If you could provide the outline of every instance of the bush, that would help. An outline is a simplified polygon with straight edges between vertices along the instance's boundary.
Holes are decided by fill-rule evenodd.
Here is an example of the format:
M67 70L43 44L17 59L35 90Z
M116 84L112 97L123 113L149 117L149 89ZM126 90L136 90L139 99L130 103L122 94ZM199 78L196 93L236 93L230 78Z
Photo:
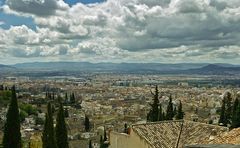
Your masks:
M36 108L29 104L20 104L20 109L24 111L29 115L37 115L38 112Z

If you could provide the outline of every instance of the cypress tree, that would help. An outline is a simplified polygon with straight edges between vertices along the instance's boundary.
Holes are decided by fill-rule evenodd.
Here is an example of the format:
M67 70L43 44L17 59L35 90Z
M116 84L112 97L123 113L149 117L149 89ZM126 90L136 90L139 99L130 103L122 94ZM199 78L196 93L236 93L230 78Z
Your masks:
M89 148L93 148L92 145L92 140L90 140L89 143Z
M20 122L19 111L17 99L16 95L15 86L13 86L12 89L11 99L10 103L6 117L6 122L4 126L4 133L3 140L2 145L3 143L3 148L21 148L22 146L21 139L20 126Z
M57 148L56 140L55 138L54 127L53 122L52 107L50 103L48 103L47 108L47 112L44 126L43 137L42 135L43 148Z
M65 98L64 102L67 104L69 102L68 95L69 94L65 93Z
M56 126L56 137L57 147L60 148L69 148L68 138L67 129L65 121L65 117L62 103L60 102L58 103L60 104L59 108L56 121L57 121Z
M105 128L104 129L104 137L101 136L100 141L100 148L108 148L108 143L106 143L107 139L107 134Z
M75 102L75 96L73 92L70 96L70 101L73 105Z
M124 133L128 134L128 127L126 122L124 125Z
M85 125L85 131L88 132L90 131L90 122L88 116L85 116L84 127Z
M105 127L104 130L104 136L103 140L104 142L107 141L107 135Z
M228 92L226 96L226 114L225 112L226 118L226 125L229 124L231 124L232 116L232 97L230 92Z
M171 94L169 98L169 103L167 107L166 118L166 120L172 120L174 116L173 107L172 98Z
M173 115L176 116L177 114L177 108L175 106L173 110Z
M153 97L153 102L154 103L150 104L151 108L148 114L148 117L147 117L149 121L154 122L158 121L159 117L159 95L158 86L156 86L155 89L155 93L152 93L154 98Z
M162 105L160 103L159 106L159 116L158 121L163 121L164 119L164 114L162 109Z
M100 137L100 148L102 148L104 143L102 135Z
M236 120L235 127L240 127L240 104L239 102L236 113L237 117L236 115Z
M237 126L237 120L238 116L237 111L239 104L239 100L236 98L233 105L232 118L232 122L231 126L232 128L236 128Z
M222 101L221 111L220 115L219 124L223 124L221 125L226 126L227 125L225 113L226 109L225 105L226 107L226 101L224 97Z
M180 100L180 103L178 107L176 118L177 120L182 119L183 119L184 115L184 112L182 110L182 104Z

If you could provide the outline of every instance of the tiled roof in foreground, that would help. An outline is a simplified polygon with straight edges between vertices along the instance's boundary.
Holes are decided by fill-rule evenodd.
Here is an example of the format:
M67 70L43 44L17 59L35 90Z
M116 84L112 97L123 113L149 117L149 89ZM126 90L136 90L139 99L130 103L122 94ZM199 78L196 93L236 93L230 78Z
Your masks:
M205 141L209 139L214 138L215 135L218 135L227 131L228 131L228 128L224 127L207 124L197 122L182 120L178 120L176 121L166 121L151 123L133 125L133 129L139 136L145 140L154 148L181 148L185 146L186 145L201 144L201 141Z
M219 135L217 135L217 137L213 139L208 139L207 141L203 141L203 143L217 144L240 144L240 133L240 128L235 128L237 129L232 129L232 130L226 133ZM239 146L239 148L240 148L240 145Z

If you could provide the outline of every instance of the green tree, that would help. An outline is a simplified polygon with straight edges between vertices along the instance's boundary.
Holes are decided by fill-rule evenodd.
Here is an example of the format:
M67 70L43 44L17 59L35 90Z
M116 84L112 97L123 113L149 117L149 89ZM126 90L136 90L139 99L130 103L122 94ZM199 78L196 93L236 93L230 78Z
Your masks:
M225 112L226 112L226 102L225 98L223 98L222 103L220 115L219 124L221 125L222 124L224 126L228 125L227 124Z
M178 115L177 114L177 109L178 108L174 107L173 112L174 116Z
M60 102L58 103L60 104L59 108L56 121L57 121L56 126L56 140L58 148L69 148L68 137L67 129L65 121L65 117L62 103Z
M124 125L124 133L128 134L128 126L126 122Z
M155 93L153 93L151 92L153 96L153 102L154 103L150 104L151 108L147 116L147 120L153 122L154 122L158 121L159 117L159 95L158 86L156 86L155 89Z
M15 86L12 87L11 99L10 103L6 117L6 122L4 126L4 133L3 140L2 145L3 143L3 148L21 148L22 146L21 140L20 125L20 118L19 113L18 102L17 100Z
M163 111L162 106L163 105L159 104L159 116L158 121L163 121L164 119L164 115Z
M73 104L76 102L74 93L73 92L70 96L70 102Z
M69 103L68 95L69 94L65 93L65 98L64 103L67 103L65 104Z
M226 111L225 116L226 114L226 120L227 124L231 124L232 116L232 107L233 109L232 102L232 96L230 92L228 92L225 97L226 97Z
M92 144L92 140L90 140L89 143L89 148L93 148Z
M167 107L166 118L166 120L172 120L174 116L173 105L172 100L172 96L170 95L169 99L169 103Z
M229 124L233 125L231 124L233 117L233 110L232 101L232 97L230 92L226 92L224 95L222 103L221 111L220 115L219 124L223 124L221 125L226 126Z
M103 143L104 145L103 137L101 134L100 139L100 148L102 148Z
M237 115L236 119L235 123L236 121L235 125L236 129L238 127L240 127L240 102L237 108L236 115Z
M232 118L232 122L231 126L232 128L236 128L237 126L237 120L238 116L237 111L239 104L239 100L236 98L233 105Z
M84 127L85 125L85 131L88 132L90 131L90 121L88 117L89 116L85 116Z
M176 119L179 120L179 119L183 119L184 115L184 112L182 110L182 105L181 101L180 101L177 111Z
M52 106L49 102L47 106L47 111L44 127L42 139L43 144L43 148L57 148L56 140L55 137L54 128L53 121Z
M107 142L108 138L107 140L107 134L105 128L104 129L104 137L101 136L100 141L100 148L108 148L108 143Z

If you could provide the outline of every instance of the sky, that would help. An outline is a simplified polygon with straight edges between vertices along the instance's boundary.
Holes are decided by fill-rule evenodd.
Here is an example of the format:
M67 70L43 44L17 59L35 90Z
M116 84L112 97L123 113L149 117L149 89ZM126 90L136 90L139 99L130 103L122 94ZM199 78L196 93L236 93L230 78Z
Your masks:
M0 64L10 64L27 62L66 61L80 61L97 63L102 62L111 62L118 63L122 62L141 63L225 63L240 64L240 5L239 0L133 0L0 0Z

